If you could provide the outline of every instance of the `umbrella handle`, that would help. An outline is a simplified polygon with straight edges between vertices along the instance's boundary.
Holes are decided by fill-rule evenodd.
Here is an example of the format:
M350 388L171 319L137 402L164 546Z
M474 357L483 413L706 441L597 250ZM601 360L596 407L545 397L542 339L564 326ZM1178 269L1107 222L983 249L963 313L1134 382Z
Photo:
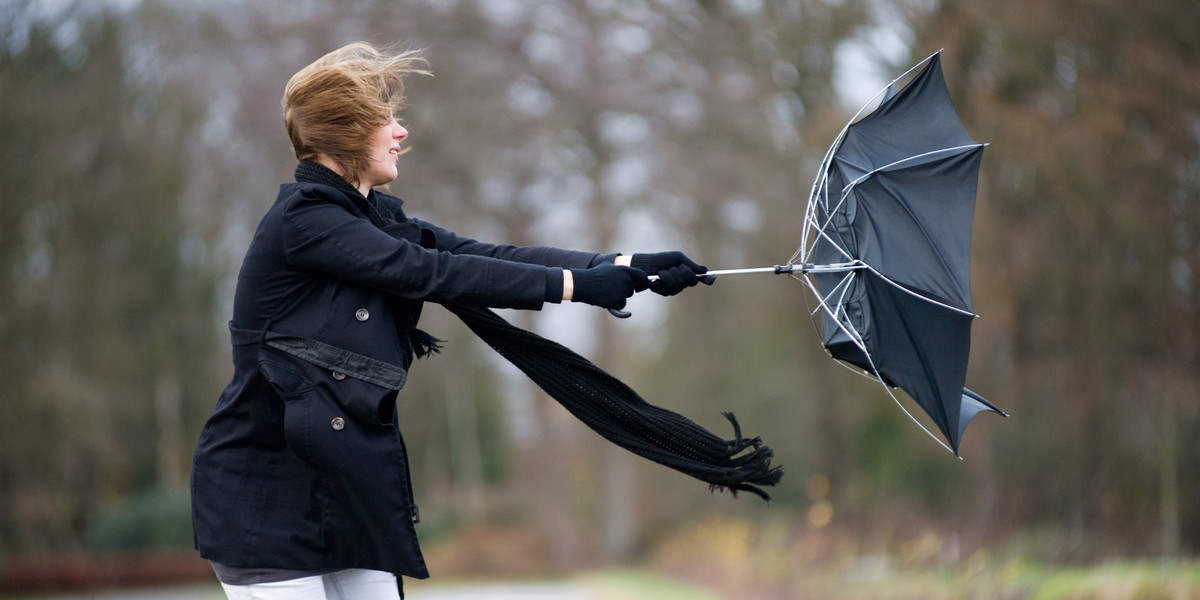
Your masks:
M718 270L711 270L706 272L705 275L717 276L722 275L744 274L755 273L770 273L779 274L792 273L796 271L805 272L814 265L808 264L788 264L786 265L776 265L772 267L753 268ZM652 280L658 276L651 276Z
M776 265L772 267L738 269L716 270L710 270L703 274L705 276L712 276L755 273L771 273L778 274L791 273L795 271L805 272L811 265L807 264L797 265L790 264L786 265ZM632 313L628 311L613 309L607 309L615 318L626 319L631 317ZM655 282L658 278L658 275L650 275L648 279Z

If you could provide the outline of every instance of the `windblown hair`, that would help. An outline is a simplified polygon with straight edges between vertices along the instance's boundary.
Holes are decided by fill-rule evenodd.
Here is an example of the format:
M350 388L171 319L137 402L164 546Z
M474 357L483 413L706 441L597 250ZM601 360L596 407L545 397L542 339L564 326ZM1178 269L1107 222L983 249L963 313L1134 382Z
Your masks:
M410 74L432 74L422 67L427 63L416 50L394 52L387 49L378 49L366 42L356 42L332 51L296 73L287 83L282 101L285 124L298 160L317 160L320 155L326 157L337 165L347 181L356 186L369 166L369 141L373 132L406 106L404 78Z

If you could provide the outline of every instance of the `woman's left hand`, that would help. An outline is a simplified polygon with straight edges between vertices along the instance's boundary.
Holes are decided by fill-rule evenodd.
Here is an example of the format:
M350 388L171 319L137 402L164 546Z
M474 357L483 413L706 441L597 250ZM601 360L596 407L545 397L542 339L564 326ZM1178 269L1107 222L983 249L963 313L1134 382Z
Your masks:
M656 280L650 282L649 290L664 296L672 296L700 282L710 285L716 280L713 276L704 277L708 267L698 264L679 251L669 251L656 253L641 253L632 255L630 266L653 276L657 276Z

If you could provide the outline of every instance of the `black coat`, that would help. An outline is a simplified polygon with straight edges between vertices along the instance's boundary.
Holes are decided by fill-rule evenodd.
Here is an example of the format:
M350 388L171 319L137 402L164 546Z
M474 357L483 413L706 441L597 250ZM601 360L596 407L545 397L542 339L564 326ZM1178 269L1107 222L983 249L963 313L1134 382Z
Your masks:
M192 476L193 517L196 546L204 557L231 567L299 569L369 568L420 578L429 576L415 534L416 512L395 400L415 354L411 338L423 301L507 308L538 309L561 290L561 270L552 267L584 268L612 256L543 247L519 247L481 243L403 214L400 199L371 191L400 221L381 230L368 219L368 200L346 187L300 182L282 185L277 200L262 219L241 267L231 323L234 373L203 430L195 452Z

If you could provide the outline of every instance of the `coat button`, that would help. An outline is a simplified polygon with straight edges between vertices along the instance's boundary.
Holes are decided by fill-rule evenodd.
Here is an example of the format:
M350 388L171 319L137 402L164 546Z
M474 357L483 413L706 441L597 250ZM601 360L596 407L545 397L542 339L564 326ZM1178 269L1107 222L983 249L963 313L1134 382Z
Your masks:
M361 308L356 311L355 316L356 319L361 322L369 320L370 315L369 311L365 308Z
M332 419L331 424L332 429L336 431L340 431L344 429L345 425L345 420L341 417L336 417Z
M346 375L343 373L336 371L332 371L332 377L336 380L340 381L345 379Z

